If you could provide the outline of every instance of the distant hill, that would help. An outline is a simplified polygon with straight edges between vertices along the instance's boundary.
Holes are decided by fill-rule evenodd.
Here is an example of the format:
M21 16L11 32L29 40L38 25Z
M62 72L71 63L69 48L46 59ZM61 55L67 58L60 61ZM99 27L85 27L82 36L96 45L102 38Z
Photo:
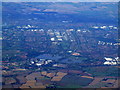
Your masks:
M75 23L84 22L102 23L117 23L118 14L117 9L118 11L118 4L114 2L115 3L106 3L90 2L72 3L68 2L50 3L43 2L35 3L31 2L27 3L28 2L24 3L3 3L3 22L9 22L11 20L13 22L17 20L21 20L21 21L29 19L33 19L35 18L41 22L43 23L48 22L57 22L66 21Z

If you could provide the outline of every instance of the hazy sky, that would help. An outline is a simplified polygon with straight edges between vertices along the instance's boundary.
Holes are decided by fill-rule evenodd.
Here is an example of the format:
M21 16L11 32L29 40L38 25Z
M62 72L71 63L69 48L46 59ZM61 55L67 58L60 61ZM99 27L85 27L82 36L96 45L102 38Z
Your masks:
M5 2L79 2L77 1L82 2L116 2L120 1L120 0L0 0L0 1Z

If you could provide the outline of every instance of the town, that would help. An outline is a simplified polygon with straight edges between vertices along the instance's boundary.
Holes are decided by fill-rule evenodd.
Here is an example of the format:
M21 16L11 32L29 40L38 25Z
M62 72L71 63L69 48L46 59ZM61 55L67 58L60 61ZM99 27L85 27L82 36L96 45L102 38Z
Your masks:
M13 26L12 29L12 33L8 26L4 28L3 29L3 48L5 47L4 51L3 52L3 62L2 68L3 66L3 76L7 77L3 78L5 85L2 86L4 86L18 88L36 88L55 87L61 85L60 83L65 82L62 78L66 76L67 74L69 78L69 73L74 73L76 78L80 75L81 79L89 79L88 82L85 82L82 87L93 87L96 85L90 84L87 86L90 82L94 83L96 79L95 79L97 74L95 74L95 76L90 73L92 72L87 71L88 65L89 67L100 68L110 68L114 67L116 68L119 63L120 65L119 59L117 56L117 48L118 50L117 43L118 45L117 37L116 35L118 30L116 26L92 26L86 29L87 28L71 29L58 29L60 30L52 29L47 29L49 30L44 29L31 25L28 25L24 26ZM101 82L106 82L111 83L116 86L117 84L116 77L113 76L101 78L100 80L107 78L108 81L103 81ZM15 78L9 77L6 76L11 75L15 76ZM99 87L106 87L104 86L109 84L106 83L103 85ZM41 82L42 77L43 78L47 78L45 80ZM20 80L18 85L16 80ZM23 72L23 76L19 75L20 73L22 74ZM56 83L54 86L53 82L55 82ZM7 43L9 43L9 48ZM110 72L111 74L114 70ZM108 79L112 77L113 79ZM65 86L63 85L62 85L63 88ZM102 33L104 30L104 34ZM64 80L67 80L67 76L66 79Z

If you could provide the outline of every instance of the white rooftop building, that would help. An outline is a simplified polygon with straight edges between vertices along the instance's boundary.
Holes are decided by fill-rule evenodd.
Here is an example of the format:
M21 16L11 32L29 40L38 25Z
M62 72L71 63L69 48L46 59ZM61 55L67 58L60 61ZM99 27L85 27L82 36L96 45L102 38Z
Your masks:
M101 26L100 28L102 29L106 29L106 26Z
M92 28L98 29L100 27L95 26Z
M105 56L105 60L110 61L113 59L111 58L106 58Z
M51 41L55 41L55 38L51 38Z
M106 62L105 60L104 65L115 65L120 64L119 57L113 58L115 59L111 58L107 58L105 57Z

